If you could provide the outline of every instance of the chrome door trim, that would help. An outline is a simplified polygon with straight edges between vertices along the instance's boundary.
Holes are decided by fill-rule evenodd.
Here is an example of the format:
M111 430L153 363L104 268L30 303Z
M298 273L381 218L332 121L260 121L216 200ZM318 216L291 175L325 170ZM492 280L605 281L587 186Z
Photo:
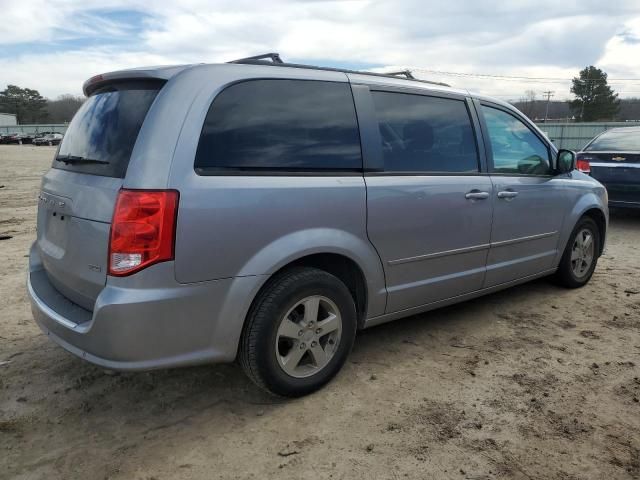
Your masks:
M499 247L523 242L545 238L551 237L557 235L558 231L550 232L512 239L496 242L491 242L491 247Z
M640 163L624 163L626 162L615 163L595 162L589 161L590 166L595 167L606 167L606 168L610 167L615 168L635 168L640 169Z
M390 265L397 265L407 263L414 262L451 255L455 255L477 251L491 248L504 246L528 241L551 237L557 235L557 231L544 233L496 242L492 242L488 244L484 244L463 248L437 252L430 254L391 260L387 262Z
M482 244L479 245L444 251L428 254L405 258L398 259L394 260L389 260L387 263L390 265L395 265L435 258L444 256L453 255L472 252L490 248L490 244Z

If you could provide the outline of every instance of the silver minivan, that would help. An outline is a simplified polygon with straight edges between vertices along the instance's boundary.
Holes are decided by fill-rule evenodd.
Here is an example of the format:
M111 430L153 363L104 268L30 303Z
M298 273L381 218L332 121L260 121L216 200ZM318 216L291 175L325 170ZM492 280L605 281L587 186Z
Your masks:
M504 102L438 84L394 76L282 63L276 54L221 64L132 69L95 76L83 85L87 99L70 124L40 190L36 240L30 251L28 288L35 320L51 339L78 356L110 370L140 370L238 360L253 382L278 395L299 396L320 388L337 373L346 360L358 330L492 292L550 274L566 287L580 287L589 281L604 246L608 222L607 191L596 180L574 169L575 154L557 148L520 112Z

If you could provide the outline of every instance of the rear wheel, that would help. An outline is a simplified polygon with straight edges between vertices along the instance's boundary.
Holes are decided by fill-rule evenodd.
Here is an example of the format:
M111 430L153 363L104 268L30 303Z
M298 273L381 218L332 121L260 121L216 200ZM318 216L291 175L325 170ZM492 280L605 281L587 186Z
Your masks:
M571 288L578 288L584 286L590 279L595 269L600 251L600 237L599 230L594 220L588 217L583 217L577 224L572 232L564 252L556 275L560 283L565 286Z
M336 277L324 271L312 268L295 268L280 274L271 281L256 300L248 316L239 351L239 360L246 374L260 387L274 394L293 397L308 394L320 388L334 377L344 364L354 342L356 327L356 311L354 301L347 287Z

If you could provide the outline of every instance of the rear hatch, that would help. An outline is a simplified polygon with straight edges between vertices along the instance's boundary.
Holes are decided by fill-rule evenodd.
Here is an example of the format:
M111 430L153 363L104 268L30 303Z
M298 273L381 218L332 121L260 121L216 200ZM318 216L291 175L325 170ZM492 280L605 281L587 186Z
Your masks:
M110 225L118 192L122 186L133 148L146 114L164 82L149 80L120 80L111 84L105 84L94 90L73 118L55 156L51 170L44 176L40 193L37 223L37 246L47 275L51 283L60 293L84 308L92 310L96 299L106 282Z

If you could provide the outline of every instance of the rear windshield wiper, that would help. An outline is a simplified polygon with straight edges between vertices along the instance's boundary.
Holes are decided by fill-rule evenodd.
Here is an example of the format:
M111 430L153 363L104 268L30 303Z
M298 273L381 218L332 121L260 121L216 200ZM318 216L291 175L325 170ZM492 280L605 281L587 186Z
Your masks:
M60 156L56 157L56 161L60 161L66 164L109 164L108 161L86 158L87 157L68 155Z

